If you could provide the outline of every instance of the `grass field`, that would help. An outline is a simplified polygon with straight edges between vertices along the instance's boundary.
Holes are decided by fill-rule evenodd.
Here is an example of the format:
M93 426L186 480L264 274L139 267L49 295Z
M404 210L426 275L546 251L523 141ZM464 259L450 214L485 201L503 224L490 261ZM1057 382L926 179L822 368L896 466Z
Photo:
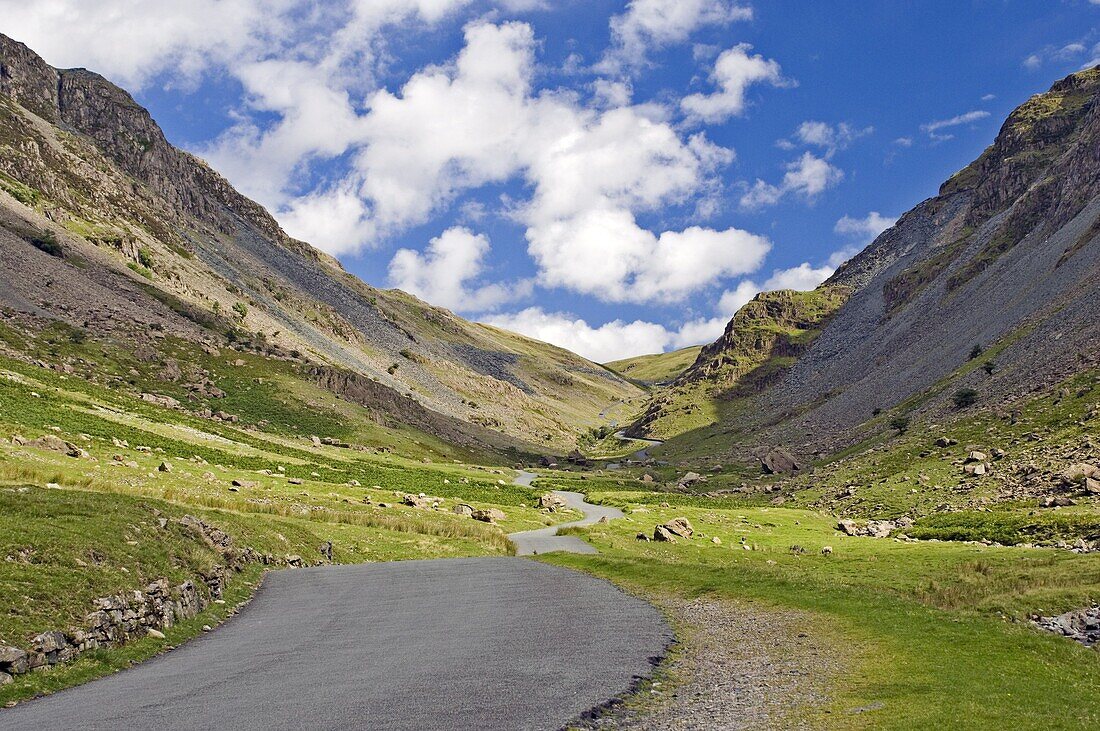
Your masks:
M831 705L806 711L811 725L825 728L974 729L1095 728L1100 721L1100 653L1033 629L1026 620L1031 612L1051 613L1081 606L1100 596L1100 564L1095 555L1076 555L1063 551L846 537L834 531L834 520L808 511L767 508L721 509L677 506L666 509L643 507L624 520L580 531L602 551L598 556L554 555L542 559L606 577L642 594L706 595L799 609L821 618L827 640L845 661L831 691ZM672 544L641 542L633 537L638 531L651 532L655 523L682 516L691 519L698 536ZM877 709L855 717L850 711L857 708ZM820 553L825 545L834 549L830 556Z

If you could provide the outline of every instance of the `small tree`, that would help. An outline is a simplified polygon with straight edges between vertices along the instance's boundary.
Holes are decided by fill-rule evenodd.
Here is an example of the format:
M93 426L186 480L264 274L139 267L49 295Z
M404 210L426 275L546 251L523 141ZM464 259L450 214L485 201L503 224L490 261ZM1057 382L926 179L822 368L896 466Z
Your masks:
M982 368L988 376L992 374L996 368L996 364L994 360L989 360L982 364Z
M972 388L964 388L955 392L951 399L957 409L963 409L973 405L978 401L978 392Z
M979 344L975 344L971 350L969 356L969 360L973 360L981 356L985 349Z
M244 302L238 301L231 307L239 316L242 321L247 317L248 311L248 307Z
M899 416L890 421L890 426L900 434L906 433L911 423L910 417L906 416Z

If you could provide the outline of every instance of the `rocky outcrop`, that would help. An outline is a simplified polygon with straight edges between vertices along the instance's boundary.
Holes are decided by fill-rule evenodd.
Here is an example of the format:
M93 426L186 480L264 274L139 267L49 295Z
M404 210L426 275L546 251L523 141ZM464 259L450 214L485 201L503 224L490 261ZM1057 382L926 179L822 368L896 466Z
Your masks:
M1093 606L1088 608L1072 611L1052 617L1033 617L1033 621L1039 628L1067 637L1087 646L1093 646L1100 643L1100 606Z

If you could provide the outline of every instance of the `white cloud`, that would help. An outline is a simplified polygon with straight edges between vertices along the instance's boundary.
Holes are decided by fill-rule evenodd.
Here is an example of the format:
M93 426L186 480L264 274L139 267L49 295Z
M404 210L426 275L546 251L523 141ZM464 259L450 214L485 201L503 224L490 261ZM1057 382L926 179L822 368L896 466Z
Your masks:
M594 361L604 363L638 354L661 352L670 345L671 335L667 329L658 324L637 320L630 322L616 320L594 328L584 320L567 313L545 311L537 306L515 313L498 315L482 319L485 323L513 331L566 348Z
M811 120L807 120L799 125L793 136L794 142L790 140L780 140L777 144L785 149L793 149L796 142L810 146L815 146L825 150L826 157L830 158L839 150L845 149L855 140L873 133L875 129L870 126L862 128L855 127L844 121L834 126L828 123Z
M894 140L894 144L900 147L911 147L913 144L913 137L899 137Z
M285 33L286 12L295 4L290 0L275 0L269 4L260 0L224 2L217 0L191 0L183 4L177 0L101 0L91 3L74 0L0 0L0 15L3 19L4 33L29 45L49 62L58 67L87 66L132 89L139 88L156 75L171 70L177 81L192 82L211 66L228 64L240 57L255 54Z
M952 139L952 135L940 133L940 130L972 123L990 116L989 112L982 110L974 110L946 119L935 121L921 125L921 130L927 133L932 139L940 141Z
M630 0L625 13L611 17L612 46L597 67L598 72L613 75L645 65L649 52L674 44L686 42L696 30L706 26L723 25L738 21L752 20L752 9L726 0Z
M740 202L743 208L753 209L776 204L787 195L796 195L811 202L825 190L838 184L844 177L844 172L827 161L808 152L804 152L799 159L788 164L787 170L778 186L759 179L742 195Z
M483 312L492 310L503 303L528 296L533 288L530 282L496 283L470 287L468 283L480 277L485 268L485 259L490 250L490 241L483 235L474 233L467 228L453 227L432 239L424 253L409 249L401 249L396 252L389 265L389 277L392 284L434 304L462 312Z
M749 55L752 45L743 43L723 52L716 61L710 77L717 90L710 94L693 94L681 99L681 108L690 120L711 123L717 123L742 114L746 105L745 94L752 84L766 83L777 87L790 86L794 83L782 76L780 65L775 60L765 59L761 54Z
M862 218L856 218L846 215L836 222L834 230L838 234L856 239L862 242L868 243L877 237L882 232L896 223L897 217L883 216L876 211L872 211Z

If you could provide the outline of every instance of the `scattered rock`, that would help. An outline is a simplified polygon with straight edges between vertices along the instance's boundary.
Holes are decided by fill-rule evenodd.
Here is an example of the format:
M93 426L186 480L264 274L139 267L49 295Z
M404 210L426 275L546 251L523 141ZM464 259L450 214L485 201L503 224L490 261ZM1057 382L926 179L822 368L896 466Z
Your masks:
M1079 642L1087 646L1093 646L1100 642L1100 605L1088 608L1076 610L1052 617L1037 617L1032 620L1037 626L1045 630L1059 634Z
M552 493L547 493L538 497L537 504L538 508L552 513L564 510L568 507L566 501L559 496Z
M833 555L833 548L827 545L822 547L821 552L820 550L821 555Z

